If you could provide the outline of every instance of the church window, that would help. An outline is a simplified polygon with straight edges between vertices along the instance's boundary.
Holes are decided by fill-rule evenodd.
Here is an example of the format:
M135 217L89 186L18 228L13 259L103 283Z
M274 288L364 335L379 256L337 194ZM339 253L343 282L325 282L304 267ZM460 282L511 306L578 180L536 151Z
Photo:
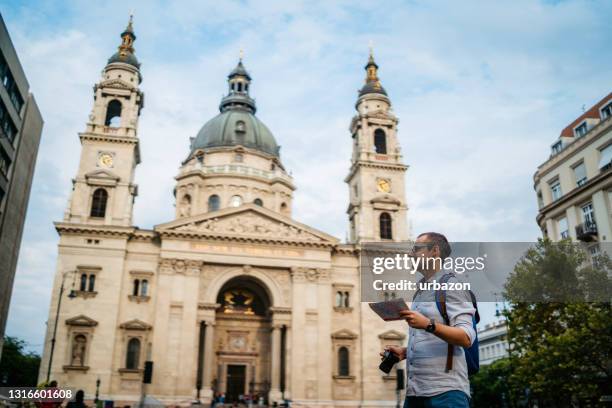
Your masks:
M89 292L93 292L95 287L95 274L91 274L89 277L89 281L88 290Z
M391 216L387 213L385 212L381 214L379 218L380 236L381 239L392 239L392 223Z
M94 191L92 199L92 203L90 217L98 217L103 218L105 215L106 208L108 197L108 193L103 188L99 188Z
M112 99L107 106L107 110L105 122L105 126L118 127L120 126L120 123L122 107L121 102L115 99Z
M242 83L238 83L238 92L242 92Z
M282 214L287 215L288 213L288 208L287 204L283 202L280 207L281 211Z
M240 196L236 195L232 196L229 203L231 207L239 207L241 204L242 206L242 199Z
M385 132L381 129L377 129L374 133L374 141L375 149L376 153L383 154L387 154L386 141L386 137Z
M336 306L338 307L342 307L343 303L343 296L342 292L338 291L337 293L336 291Z
M82 292L88 291L90 292L94 292L95 288L95 274L90 274L82 273L80 279L80 283L79 290Z
M347 347L343 346L338 349L338 375L341 376L349 376L349 351Z
M343 306L348 308L350 305L349 296L349 292L344 292L344 302Z
M133 282L133 290L132 292L133 296L138 296L139 294L140 281L139 279L135 279Z
M263 203L261 199L257 198L254 200L254 204L259 206L263 206Z
M220 206L220 200L219 196L215 194L216 195L211 195L208 200L208 211L210 212L219 210Z
M126 369L138 369L139 365L140 349L141 347L140 340L136 338L131 338L128 343L126 361Z
M143 296L147 296L148 292L148 280L144 279L141 282L141 286L140 295Z

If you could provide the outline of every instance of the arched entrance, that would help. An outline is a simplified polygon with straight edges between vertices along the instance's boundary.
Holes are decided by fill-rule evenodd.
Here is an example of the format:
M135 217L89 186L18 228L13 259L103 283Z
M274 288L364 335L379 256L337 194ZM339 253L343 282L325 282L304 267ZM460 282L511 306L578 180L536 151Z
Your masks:
M271 299L265 286L258 279L248 276L238 276L225 283L220 290L217 297L217 303L221 305L216 311L215 319L216 323L214 344L215 350L217 373L215 384L215 392L224 393L226 397L225 402L236 402L249 396L255 398L261 396L266 398L270 389L271 367L271 315L270 311Z

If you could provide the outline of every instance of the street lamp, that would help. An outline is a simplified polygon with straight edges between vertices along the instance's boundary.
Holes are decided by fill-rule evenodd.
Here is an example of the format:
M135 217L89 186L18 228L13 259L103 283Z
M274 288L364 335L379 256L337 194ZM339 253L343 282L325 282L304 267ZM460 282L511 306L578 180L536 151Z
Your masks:
M48 366L47 373L46 382L49 383L55 344L56 342L56 336L58 323L61 304L62 296L63 296L65 279L68 273L72 272L75 273L75 271L65 271L62 275L62 279L61 284L57 307L55 320L54 327L53 336L51 340L51 346ZM75 298L76 294L74 290L74 280L73 278L72 288L68 296L71 299Z

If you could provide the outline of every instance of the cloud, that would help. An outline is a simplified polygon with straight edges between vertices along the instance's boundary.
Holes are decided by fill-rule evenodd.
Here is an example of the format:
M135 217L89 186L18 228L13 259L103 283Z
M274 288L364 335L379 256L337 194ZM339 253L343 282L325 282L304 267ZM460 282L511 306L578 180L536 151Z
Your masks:
M138 126L143 163L135 171L140 193L135 206L135 223L144 229L174 218L172 191L179 165L188 153L188 143L205 122L216 115L221 95L226 91L225 76L234 67L240 47L246 50L245 64L253 77L252 95L257 99L258 115L282 144L282 159L295 181L294 218L344 239L347 228L348 189L343 180L349 169L351 140L348 130L358 90L363 81L368 41L373 41L382 80L400 120L399 135L405 161L410 167L406 177L410 220L414 231L439 229L455 240L533 240L540 234L534 219L537 211L531 176L562 128L580 113L580 106L592 104L609 91L608 67L612 56L608 51L612 5L606 2L479 2L406 1L390 0L382 6L365 1L273 2L238 1L198 2L111 1L102 3L59 1L4 5L3 15L46 121L32 191L7 331L39 346L42 341L55 266L57 238L52 222L62 217L81 151L77 133L83 130L92 102L92 89L108 57L115 51L130 8L135 9L136 48L142 67L146 105Z

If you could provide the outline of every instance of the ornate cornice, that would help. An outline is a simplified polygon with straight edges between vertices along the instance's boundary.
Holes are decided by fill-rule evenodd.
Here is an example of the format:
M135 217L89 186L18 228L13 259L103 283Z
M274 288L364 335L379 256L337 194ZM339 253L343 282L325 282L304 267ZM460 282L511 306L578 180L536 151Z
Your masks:
M189 260L170 258L161 258L159 261L159 269L160 273L169 274L199 275L204 264L204 261L194 260Z
M316 268L300 267L292 267L290 270L291 277L294 282L325 282L330 280L331 276L331 269Z
M54 224L59 234L79 235L83 234L110 237L123 237L127 238L133 236L135 229L134 227L108 226L109 225L95 225L79 224L59 222L55 222Z

